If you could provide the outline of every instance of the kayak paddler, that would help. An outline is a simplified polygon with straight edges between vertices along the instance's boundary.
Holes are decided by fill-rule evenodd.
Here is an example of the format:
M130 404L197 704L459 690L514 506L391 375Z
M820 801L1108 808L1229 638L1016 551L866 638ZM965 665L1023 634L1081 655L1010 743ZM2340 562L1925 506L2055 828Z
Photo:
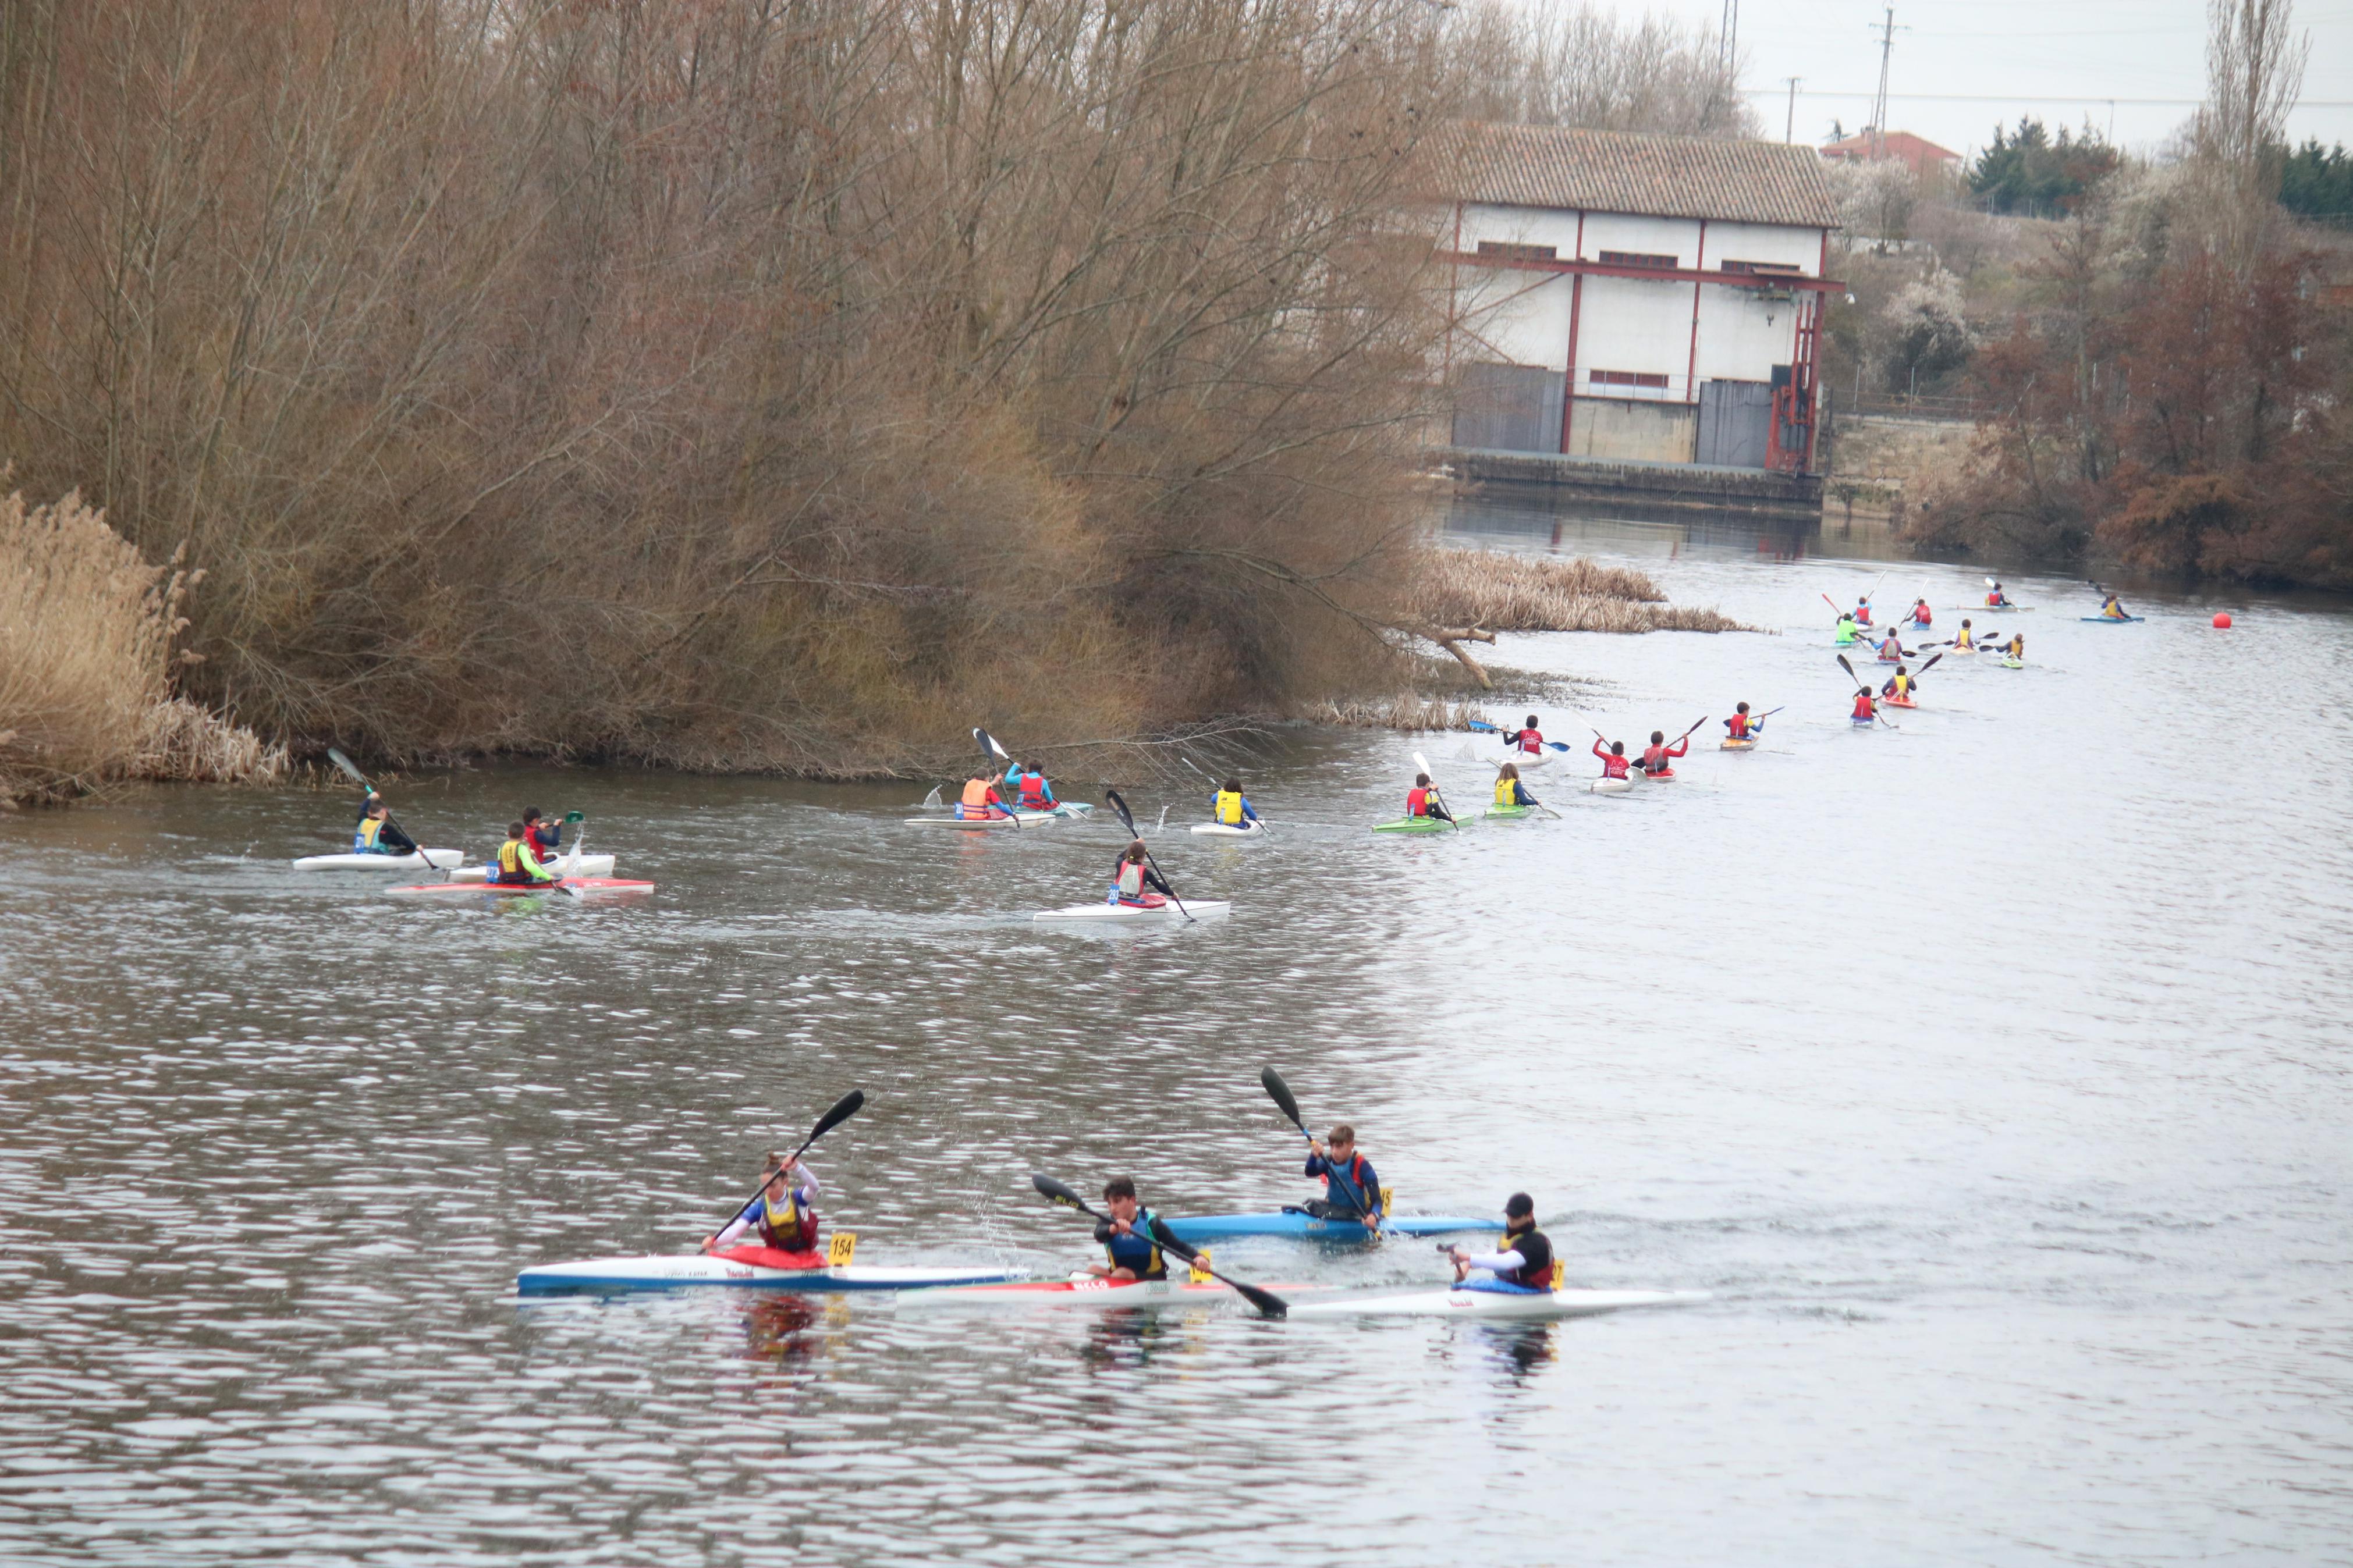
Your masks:
M1991 586L1985 598L1985 603L1988 607L2009 607L2011 602L2008 600L2000 583L1996 582Z
M560 851L563 824L560 820L550 821L540 808L533 806L525 809L522 819L526 829L526 836L536 855L546 857Z
M1842 612L1837 623L1834 635L1834 644L1841 646L1849 646L1859 640L1858 624L1851 613Z
M1494 789L1494 804L1499 806L1532 807L1539 804L1535 798L1527 793L1518 773L1516 764L1508 762L1502 764Z
M1327 1220L1361 1220L1377 1229L1381 1216L1378 1175L1356 1147L1353 1127L1343 1122L1331 1128L1327 1141L1312 1140L1304 1169L1307 1177L1323 1179L1327 1195L1322 1199L1311 1199L1301 1206L1313 1217Z
M1114 879L1106 903L1157 908L1158 901L1147 889L1163 898L1174 896L1171 889L1148 863L1145 847L1142 839L1137 837L1124 852L1115 865Z
M771 1152L765 1165L765 1184L728 1226L703 1242L702 1252L712 1253L733 1245L749 1231L757 1228L762 1245L784 1252L813 1252L818 1238L818 1219L813 1205L819 1184L814 1173L794 1157Z
M363 813L355 828L351 851L359 854L409 854L417 851L417 846L404 831L390 823L386 807L382 798L371 790L363 807Z
M1858 722L1869 721L1877 718L1877 708L1875 700L1867 687L1858 689L1851 719Z
M1861 626L1869 626L1873 625L1873 614L1867 595L1859 598L1854 618Z
M1533 1199L1524 1192L1512 1194L1505 1205L1506 1229L1500 1247L1491 1254L1471 1255L1459 1246L1447 1248L1454 1266L1458 1289L1523 1294L1548 1293L1555 1288L1557 1269L1551 1243L1535 1225ZM1468 1278L1474 1269L1482 1275L1477 1280Z
M1688 734L1671 747L1665 744L1662 731L1654 731L1641 758L1641 767L1646 774L1672 773L1672 761L1686 755L1689 748Z
M1089 1267L1095 1277L1126 1280L1166 1279L1166 1258L1148 1235L1152 1213L1139 1203L1134 1181L1121 1175L1108 1180L1101 1192L1111 1220L1097 1224L1094 1238L1106 1248L1107 1263Z
M1881 661L1894 662L1905 657L1900 643L1900 635L1892 629L1884 640L1873 645L1875 653Z
M1538 715L1532 713L1526 716L1525 726L1515 731L1502 736L1503 742L1508 747L1514 747L1525 754L1541 757L1545 744L1544 737L1536 727Z
M500 846L497 858L497 872L492 880L501 885L552 886L561 879L561 874L540 861L528 836L525 825L519 821L510 825L506 841Z
M2119 595L2108 593L2099 613L2102 617L2116 620L2127 620L2131 618L2121 602Z
M1909 615L1915 630L1924 630L1931 627L1933 621L1933 612L1925 598L1917 599Z
M1970 619L1964 617L1953 644L1956 650L1974 651L1975 647Z
M1624 753L1624 743L1620 742L1609 742L1606 751L1602 741L1598 735L1591 751L1603 763L1603 778L1620 780L1629 777L1630 764Z
M1997 651L2007 658L2022 661L2023 643L2022 632L2014 635L2005 643L1997 646Z
M1018 789L1017 799L1023 809L1038 811L1053 811L1060 805L1040 767L1032 763L1024 771L1017 765L1008 773L1008 785Z
M1883 684L1881 689L1881 696L1905 700L1912 700L1915 684L1914 679L1909 676L1907 665L1899 663L1894 673Z
M1724 721L1730 740L1750 740L1760 734L1763 718L1750 719L1750 703L1743 701L1737 704L1735 714Z
M1212 818L1215 823L1229 826L1242 827L1259 821L1254 807L1244 793L1239 778L1229 778L1212 797Z
M1451 822L1454 821L1427 773L1418 773L1414 787L1408 794L1407 813L1409 817L1425 817Z
M997 787L1005 781L1005 774L1000 773L968 779L955 811L958 819L991 819L1007 817L1013 815Z

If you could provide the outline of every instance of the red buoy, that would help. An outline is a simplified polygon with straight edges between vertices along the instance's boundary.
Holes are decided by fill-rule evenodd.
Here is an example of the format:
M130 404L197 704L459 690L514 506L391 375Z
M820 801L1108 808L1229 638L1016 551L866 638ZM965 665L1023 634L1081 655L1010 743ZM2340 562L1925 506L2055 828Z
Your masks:
M2212 619L2212 626L2217 629L2230 629L2232 625L2232 618L2228 612L2217 612Z

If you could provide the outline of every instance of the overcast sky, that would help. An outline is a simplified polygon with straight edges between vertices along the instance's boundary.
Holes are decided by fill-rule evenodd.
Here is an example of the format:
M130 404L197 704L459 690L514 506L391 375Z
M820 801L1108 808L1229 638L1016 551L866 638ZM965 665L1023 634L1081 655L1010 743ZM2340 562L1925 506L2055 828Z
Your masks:
M2189 117L2204 89L2205 5L2195 0L1895 0L1888 130L1909 130L1966 155L1988 142L1993 125L2032 113L2051 124L2091 122L2128 148L2152 151ZM1828 141L1834 118L1851 133L1867 123L1879 74L1882 5L1862 0L1744 0L1736 34L1745 63L1741 81L1771 136L1781 136L1788 112L1788 76L1799 76L1795 135L1801 142ZM2295 26L2312 38L2311 59L2290 136L2353 146L2353 0L2305 0L2295 8ZM1722 0L1657 0L1655 7L1690 25L1717 26ZM1596 0L1630 16L1651 7L1641 0Z

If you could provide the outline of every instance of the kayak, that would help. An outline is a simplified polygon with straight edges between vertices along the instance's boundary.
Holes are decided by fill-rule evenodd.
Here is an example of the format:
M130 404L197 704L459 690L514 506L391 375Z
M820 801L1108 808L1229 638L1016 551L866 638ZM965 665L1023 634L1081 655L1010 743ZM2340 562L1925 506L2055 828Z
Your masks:
M1019 1278L1018 1273L994 1268L827 1266L826 1255L818 1252L788 1253L763 1247L744 1247L715 1255L615 1257L556 1264L524 1269L517 1277L518 1294L529 1295L662 1289L708 1286L834 1292L911 1289L984 1284Z
M1671 766L1653 771L1636 770L1635 777L1650 782L1672 782L1677 775Z
M1197 1284L1181 1276L1159 1280L1115 1280L1092 1276L1075 1276L1061 1280L972 1284L929 1290L906 1298L902 1306L1008 1306L1088 1310L1219 1306L1241 1300L1229 1287L1215 1282ZM1300 1286L1269 1287L1271 1289L1297 1289Z
M2111 616L2099 615L2078 617L2084 622L2103 622L2114 624L2127 624L2144 621L2146 617L2137 616Z
M1727 738L1720 742L1719 749L1725 751L1746 751L1754 748L1756 742L1750 739L1735 739Z
M1962 605L1952 607L1958 611L1981 611L1990 613L2015 612L2031 613L2034 607L2013 605Z
M1613 794L1628 792L1632 787L1630 779L1604 777L1591 782L1588 787L1590 794Z
M1191 834L1203 836L1248 837L1260 836L1264 830L1262 825L1255 822L1242 827L1216 823L1193 826L1190 829Z
M1482 816L1487 818L1514 819L1526 817L1535 814L1536 808L1532 806L1514 805L1496 805L1489 808Z
M1514 1321L1551 1321L1632 1309L1699 1304L1712 1299L1708 1291L1560 1289L1530 1293L1474 1289L1429 1289L1410 1292L1358 1294L1327 1300L1291 1303L1292 1319L1357 1316L1469 1317Z
M1008 816L977 817L934 816L902 819L905 826L930 826L966 831L976 831L1000 828L1017 828L1024 825L1020 817Z
M652 881L596 877L569 877L543 884L504 884L483 882L447 882L400 887L387 890L396 894L533 895L562 889L584 895L623 894L649 891L656 886Z
M564 868L567 873L586 877L608 877L615 868L615 857L610 854L581 854L575 863L566 857L559 856L545 863ZM482 883L488 880L491 868L488 865L471 867L460 866L451 872L451 881L460 883Z
M1374 826L1372 831L1377 833L1424 834L1452 831L1457 824L1435 817L1409 817Z
M293 858L292 868L298 870L333 870L387 871L425 868L448 868L460 867L465 859L464 851L446 848L426 848L419 851L400 855L353 853L317 855Z
M1889 655L1882 654L1877 657L1875 661L1883 664L1893 664L1905 662L1912 655Z
M1493 761L1499 767L1505 763L1514 763L1522 773L1550 765L1558 761L1562 753L1547 752L1533 754L1512 751Z
M2023 660L2012 657L2005 656L2001 661L2004 668L2024 668Z
M1250 1237L1286 1237L1335 1242L1360 1242L1369 1238L1366 1229L1358 1220L1323 1220L1293 1208L1280 1212L1207 1215L1168 1219L1169 1228L1185 1243L1198 1245L1224 1239ZM1384 1222L1380 1228L1385 1235L1426 1237L1483 1231L1500 1233L1503 1226L1495 1220L1440 1215L1397 1215Z
M1876 719L1853 717L1850 720L1852 727L1867 729L1874 727L1877 722Z
M1157 903L1143 905L1103 902L1077 905L1036 913L1032 920L1040 922L1126 922L1147 923L1183 922L1187 910L1195 920L1223 919L1232 909L1229 900L1191 900L1181 908L1172 900Z
M1915 709L1918 705L1916 700L1891 696L1885 696L1879 700L1882 706L1894 707L1901 709Z

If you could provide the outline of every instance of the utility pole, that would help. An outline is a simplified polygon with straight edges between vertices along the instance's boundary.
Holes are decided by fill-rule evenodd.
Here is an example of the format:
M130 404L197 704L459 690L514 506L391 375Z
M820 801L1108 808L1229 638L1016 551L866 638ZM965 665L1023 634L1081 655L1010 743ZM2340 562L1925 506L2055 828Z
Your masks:
M1883 60L1873 121L1873 159L1885 158L1886 119L1888 111L1889 70L1893 33L1898 29L1893 21L1893 7L1891 4L1885 7L1882 29Z
M1797 89L1802 79L1795 76L1787 79L1789 89L1788 117L1785 126L1785 143L1792 143L1794 140L1794 104Z
M1736 45L1738 19L1738 0L1723 0L1723 11L1719 35L1719 73L1726 82L1732 81L1737 70Z

